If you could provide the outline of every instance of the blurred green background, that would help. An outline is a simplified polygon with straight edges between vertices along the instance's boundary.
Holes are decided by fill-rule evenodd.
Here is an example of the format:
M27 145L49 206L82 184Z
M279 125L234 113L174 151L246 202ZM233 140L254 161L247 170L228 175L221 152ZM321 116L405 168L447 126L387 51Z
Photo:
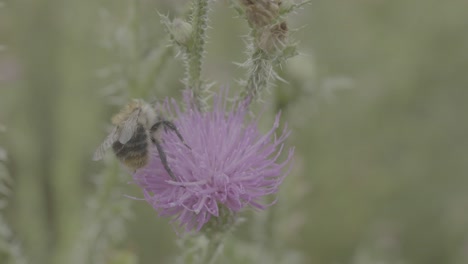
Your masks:
M301 254L305 263L323 264L366 263L468 263L468 12L468 2L464 0L437 1L433 0L313 0L311 5L289 18L290 28L301 28L292 36L299 41L300 56L291 60L279 73L291 84L280 84L280 89L303 89L309 93L289 102L283 116L294 130L289 144L297 147L295 167L290 177L286 179L276 211L276 220L268 235ZM109 118L126 95L118 89L119 73L104 78L103 69L123 61L135 72L135 58L124 52L115 40L125 42L128 31L118 29L127 22L131 1L117 0L9 0L2 0L0 11L0 122L7 127L6 133L0 134L0 143L9 153L7 165L14 181L10 204L5 213L12 229L23 244L26 254L38 261L50 261L48 252L67 252L76 242L87 222L88 198L98 190L110 206L122 200L123 193L142 197L134 186L126 185L130 177L126 174L114 184L115 193L93 182L93 176L103 171L103 164L90 161L93 151L104 137ZM212 7L204 77L236 88L235 80L243 77L244 72L231 62L245 61L243 36L248 32L246 22L238 18L226 1L215 1ZM143 201L129 201L133 216L125 222L126 237L114 246L122 254L137 255L140 263L171 263L171 256L177 254L176 236L167 220L158 218L150 206ZM158 1L140 0L136 10L141 32L138 49L141 54L150 53L152 47L164 46L165 34L156 11L175 16L185 13L187 1ZM182 66L171 51L167 56L163 74L155 82L153 93L160 97L171 96L180 97ZM235 233L244 240L255 242L249 235L249 222L254 221L255 215L249 213L247 220ZM334 87L343 79L352 81L345 90ZM263 95L265 101L272 102L277 92ZM119 170L114 163L104 171ZM98 225L95 236L105 235Z

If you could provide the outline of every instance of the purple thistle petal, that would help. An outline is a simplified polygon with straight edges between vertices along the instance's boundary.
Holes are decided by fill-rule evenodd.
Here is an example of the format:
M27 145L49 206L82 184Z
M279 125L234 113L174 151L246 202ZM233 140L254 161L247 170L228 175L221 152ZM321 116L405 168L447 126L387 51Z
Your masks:
M219 217L221 205L233 212L238 212L247 206L262 210L275 203L263 204L261 198L276 193L283 180L289 173L290 165L286 174L282 170L290 163L295 149L290 148L285 162L277 163L284 148L284 142L291 132L285 127L278 138L275 133L279 126L280 114L276 115L273 127L265 134L261 134L257 127L258 120L248 120L247 104L243 103L227 108L227 89L223 89L214 99L213 110L203 113L193 108L182 111L175 100L165 100L162 106L169 115L174 117L174 122L190 149L184 145L174 133L169 132L163 133L163 146L170 167L178 181L173 181L162 165L157 151L153 148L150 155L150 163L133 174L134 181L143 189L144 197L161 216L168 216L173 218L171 222L177 222L188 231L195 229L199 230L213 217ZM190 93L184 93L186 105L190 105Z

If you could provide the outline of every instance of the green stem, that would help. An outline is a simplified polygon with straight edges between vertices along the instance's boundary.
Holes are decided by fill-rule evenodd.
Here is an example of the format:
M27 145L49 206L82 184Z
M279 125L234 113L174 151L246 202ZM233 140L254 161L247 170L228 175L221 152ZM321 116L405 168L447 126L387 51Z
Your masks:
M226 233L227 232L222 231L216 232L212 230L208 232L190 236L181 241L181 249L183 250L184 254L182 261L177 263L204 264L212 264L217 263L216 261L221 254L223 247L223 243Z
M271 85L272 78L274 77L274 71L273 67L272 62L267 56L263 50L256 48L252 53L251 57L247 63L248 71L248 78L243 93L241 97L242 100L248 100L248 103L257 98L261 92L269 88Z
M220 206L219 212L219 216L210 220L200 231L200 234L190 236L186 239L181 241L181 247L184 253L183 263L200 264L212 264L217 263L217 261L222 252L225 238L232 230L238 222L232 212L223 206Z
M209 242L203 263L210 264L214 264L220 255L221 251L222 253L223 243L225 233L217 233L210 237L209 238Z
M192 45L188 48L187 60L185 64L186 70L186 83L193 92L196 106L200 109L206 108L206 103L203 94L205 89L201 79L201 73L206 40L206 32L208 20L208 6L209 0L195 0L193 3L191 22L193 28L192 39Z

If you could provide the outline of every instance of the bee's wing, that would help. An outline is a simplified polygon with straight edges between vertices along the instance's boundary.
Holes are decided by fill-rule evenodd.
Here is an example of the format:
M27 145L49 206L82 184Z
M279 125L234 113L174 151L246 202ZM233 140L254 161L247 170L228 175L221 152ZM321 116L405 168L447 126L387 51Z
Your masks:
M96 161L102 159L104 155L106 150L111 147L111 146L117 139L117 131L118 131L117 127L114 127L110 134L109 134L103 142L96 150L93 156L93 160Z
M121 126L120 133L118 139L119 142L123 144L127 143L132 137L134 134L137 128L138 124L138 119L140 112L140 110L134 110L136 111L132 112L128 119L124 121L122 125Z

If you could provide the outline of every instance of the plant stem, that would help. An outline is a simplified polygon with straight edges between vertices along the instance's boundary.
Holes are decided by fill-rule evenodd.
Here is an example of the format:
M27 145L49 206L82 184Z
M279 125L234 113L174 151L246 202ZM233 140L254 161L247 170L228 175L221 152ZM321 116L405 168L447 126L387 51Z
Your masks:
M247 99L249 104L253 99L256 99L260 93L264 90L268 89L271 84L271 80L274 76L274 73L272 63L266 56L265 52L258 48L253 52L251 57L247 63L248 69L248 77L243 95L243 100Z
M191 23L193 28L192 37L192 45L189 47L185 64L186 70L186 74L185 78L186 84L193 92L197 108L202 109L206 107L206 98L204 98L204 92L206 92L201 79L201 74L204 52L205 54L206 33L208 18L208 4L209 0L194 0L193 5L191 19Z

